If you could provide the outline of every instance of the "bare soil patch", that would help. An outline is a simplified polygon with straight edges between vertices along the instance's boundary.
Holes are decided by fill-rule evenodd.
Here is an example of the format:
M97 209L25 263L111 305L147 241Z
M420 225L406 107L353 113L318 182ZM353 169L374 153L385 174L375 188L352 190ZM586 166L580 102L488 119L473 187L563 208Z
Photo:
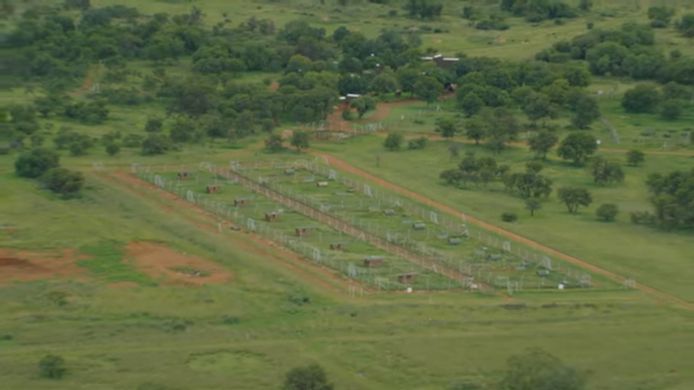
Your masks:
M80 259L75 250L67 249L60 251L49 252L29 251L22 251L11 249L6 249L0 248L0 284L25 281L42 280L56 278L82 278L84 274L84 270L77 266L76 261Z
M199 286L209 284L222 284L231 281L233 275L222 266L201 258L181 253L161 244L150 242L136 242L128 244L127 254L130 261L142 272L156 279L172 284L183 284Z

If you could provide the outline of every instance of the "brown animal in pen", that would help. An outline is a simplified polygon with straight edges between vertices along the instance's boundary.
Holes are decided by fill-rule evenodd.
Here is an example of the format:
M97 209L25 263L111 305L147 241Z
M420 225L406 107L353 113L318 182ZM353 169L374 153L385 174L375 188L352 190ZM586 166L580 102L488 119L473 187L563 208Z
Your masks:
M403 284L410 284L414 282L416 278L416 273L404 273L397 276L399 282Z
M364 266L370 268L378 267L382 265L383 265L384 261L383 257L379 256L367 256L363 261Z
M210 194L219 192L220 188L218 185L207 185L206 188L206 193Z

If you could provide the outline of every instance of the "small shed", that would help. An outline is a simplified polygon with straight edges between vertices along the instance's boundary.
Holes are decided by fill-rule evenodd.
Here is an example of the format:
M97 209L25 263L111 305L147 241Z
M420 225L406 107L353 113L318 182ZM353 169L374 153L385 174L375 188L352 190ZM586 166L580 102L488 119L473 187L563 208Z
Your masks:
M412 224L412 228L415 230L425 230L426 228L426 224L422 222L416 222Z
M214 184L210 185L207 185L206 188L206 193L210 194L214 193L218 193L220 191L220 187L218 185Z
M326 187L328 186L328 182L326 181L318 181L317 183L316 181L316 186L319 187Z
M296 236L301 237L307 236L310 232L310 228L306 227L297 227L296 229L295 227L295 232Z
M234 207L246 206L247 205L251 202L250 201L249 199L241 198L235 198L233 202Z
M487 258L491 261L497 261L501 260L503 256L500 254L488 254Z
M398 282L402 283L403 284L409 284L415 281L417 273L411 272L410 273L406 273L400 274L397 276Z
M381 266L384 262L384 258L381 256L368 256L363 259L363 265L368 268L372 268Z
M190 178L191 176L189 172L185 171L179 171L177 174L177 178L180 180L184 180Z
M329 247L330 247L331 250L344 250L345 247L343 243L336 242L338 243L330 243Z
M266 222L273 222L278 220L279 218L279 212L275 211L273 211L271 212L265 213L264 217Z
M545 277L549 276L550 272L551 271L545 268L541 268L536 271L537 275L541 277Z
M462 238L458 237L449 237L448 240L448 244L451 245L460 245L462 242Z

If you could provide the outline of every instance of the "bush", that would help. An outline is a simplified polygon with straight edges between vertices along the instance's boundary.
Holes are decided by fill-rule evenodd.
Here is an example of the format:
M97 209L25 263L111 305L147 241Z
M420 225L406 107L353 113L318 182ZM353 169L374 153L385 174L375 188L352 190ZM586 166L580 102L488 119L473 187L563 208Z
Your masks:
M79 193L84 183L84 176L79 172L73 171L63 168L52 168L43 175L40 180L45 187L54 192L64 196L71 196Z
M395 151L399 150L403 141L403 136L399 133L389 133L385 140L384 139L384 144L383 144L386 149L390 151Z
M277 134L271 134L265 141L265 150L271 153L279 152L285 149L283 145L283 140L281 136Z
M298 367L291 370L287 373L282 389L285 390L331 390L334 388L332 384L328 382L326 374L322 367L316 364L313 364L305 367Z
M614 221L618 213L618 206L610 203L606 203L599 206L596 211L596 216L604 222L610 222Z
M120 151L120 147L117 143L113 142L111 142L106 145L105 150L109 156L113 156L119 153Z
M632 212L630 215L631 222L635 224L646 225L654 225L656 221L656 216L651 213L647 211L641 212Z
M60 356L50 354L45 356L39 361L38 365L39 371L41 376L45 378L58 379L62 378L66 371L64 359Z
M57 153L51 150L41 148L37 148L25 153L22 153L15 162L15 170L18 176L29 178L36 178L42 175L48 170L59 166L59 157Z
M408 141L408 149L413 150L424 149L428 141L427 137L422 136L415 139L412 139Z
M516 221L518 218L517 214L513 212L503 212L501 215L501 217L502 221L511 223Z
M145 155L152 155L163 154L171 148L171 142L168 137L161 134L150 134L142 143L142 153Z

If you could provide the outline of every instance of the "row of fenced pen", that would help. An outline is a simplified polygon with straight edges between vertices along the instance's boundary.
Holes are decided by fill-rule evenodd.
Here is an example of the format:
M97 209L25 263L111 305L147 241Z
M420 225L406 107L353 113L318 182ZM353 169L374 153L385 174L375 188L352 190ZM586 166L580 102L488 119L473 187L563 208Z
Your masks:
M554 262L545 254L525 247L514 242L513 247L511 241L482 229L474 229L467 225L464 216L459 220L446 214L440 214L430 209L401 198L383 194L364 184L338 174L333 170L314 161L300 160L290 162L265 160L241 163L232 161L229 165L232 171L250 174L259 169L274 169L303 168L332 180L340 180L343 184L363 192L379 204L402 208L409 213L447 229L454 235L464 235L510 256L515 256L525 264L531 266L540 266L572 275L583 285L590 285L590 275L582 271L558 262ZM363 231L385 238L388 243L405 248L419 255L435 259L437 263L453 268L460 274L475 276L475 279L488 281L490 277L489 266L478 258L473 261L467 261L443 255L423 244L376 229L377 226L353 218L349 223ZM322 211L327 209L313 198L281 188L273 188L288 196ZM208 163L200 163L198 169L213 173L216 167ZM261 186L272 188L273 183L265 180ZM148 171L148 166L140 169L140 171ZM488 283L499 287L498 283ZM480 274L488 275L481 279ZM339 266L334 268L343 270Z
M392 280L396 272L392 271L390 277L379 274L372 269L355 266L352 262L342 261L334 254L309 244L298 237L293 236L254 219L240 211L240 209L211 199L205 194L194 192L185 188L176 180L168 180L152 171L147 167L142 168L134 168L138 177L157 186L161 189L174 194L187 201L212 213L225 220L229 220L248 232L256 233L293 251L317 264L336 270L347 277L363 282L382 290L399 289L403 286ZM456 284L448 284L432 283L428 287L434 289L460 287ZM218 226L222 231L222 223Z
M453 236L467 237L476 240L481 244L516 257L527 263L532 263L547 268L558 270L563 266L568 273L576 273L577 271L566 265L554 261L546 254L517 243L499 235L480 228L476 228L467 223L466 216L462 212L459 220L445 213L441 213L408 200L382 192L365 183L340 175L336 170L314 161L302 161L296 165L329 180L335 180L357 191L374 200L375 204L397 207L416 217L445 229ZM436 251L420 243L416 243L399 236L390 236L389 239L396 239L400 243L424 254L436 256ZM455 260L443 255L439 255L442 261L455 264ZM590 279L590 275L582 271L580 279L585 280ZM367 223L356 222L359 226L363 226L368 229L371 225Z
M361 226L355 225L338 217L320 209L310 198L299 199L292 197L288 194L284 194L267 184L256 181L235 170L219 170L218 174L228 179L235 179L247 188L326 225L336 230L357 238L385 251L412 262L422 267L444 275L465 285L472 283L470 276L464 274L458 269L452 267L442 262L440 257L433 256L429 253L424 255L385 239L368 231Z

